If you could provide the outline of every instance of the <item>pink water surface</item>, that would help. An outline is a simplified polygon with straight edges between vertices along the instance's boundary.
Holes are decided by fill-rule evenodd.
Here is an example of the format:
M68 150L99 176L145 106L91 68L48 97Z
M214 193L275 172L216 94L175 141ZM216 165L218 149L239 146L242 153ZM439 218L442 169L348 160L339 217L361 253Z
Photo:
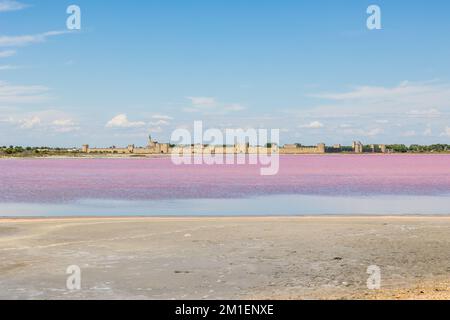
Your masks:
M169 158L147 159L32 159L0 160L0 202L35 202L58 203L86 199L146 200L163 199L239 198L254 196L289 194L350 196L359 195L450 195L450 155L388 155L384 156L338 155L328 156L290 156L280 157L280 174L273 176L261 176L258 165L192 165L175 166Z

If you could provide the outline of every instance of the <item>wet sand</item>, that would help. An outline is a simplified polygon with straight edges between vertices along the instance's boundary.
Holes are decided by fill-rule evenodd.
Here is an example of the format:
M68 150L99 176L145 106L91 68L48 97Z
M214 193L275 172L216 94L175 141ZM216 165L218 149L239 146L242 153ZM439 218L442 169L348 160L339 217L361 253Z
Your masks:
M47 219L0 219L0 299L408 299L450 299L450 217L343 217L233 218L77 218ZM80 291L71 291L66 288L66 268L72 265L80 266L82 273ZM367 267L373 264L381 268L381 290L367 290Z

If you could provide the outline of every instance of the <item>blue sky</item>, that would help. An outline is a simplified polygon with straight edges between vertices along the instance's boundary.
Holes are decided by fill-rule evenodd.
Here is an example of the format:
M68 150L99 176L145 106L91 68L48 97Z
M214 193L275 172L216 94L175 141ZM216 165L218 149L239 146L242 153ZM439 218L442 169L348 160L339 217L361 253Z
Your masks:
M175 128L191 128L195 120L203 120L206 128L280 128L282 143L314 144L318 142L350 144L355 138L367 143L450 143L450 41L450 4L446 1L369 1L361 0L333 1L299 1L201 0L127 1L87 0L78 1L30 0L0 0L0 145L31 145L76 146L86 143L96 146L143 144L149 132L160 141L167 141ZM74 3L82 9L81 30L69 32L66 27L67 7ZM381 8L382 30L367 30L367 6L375 4Z

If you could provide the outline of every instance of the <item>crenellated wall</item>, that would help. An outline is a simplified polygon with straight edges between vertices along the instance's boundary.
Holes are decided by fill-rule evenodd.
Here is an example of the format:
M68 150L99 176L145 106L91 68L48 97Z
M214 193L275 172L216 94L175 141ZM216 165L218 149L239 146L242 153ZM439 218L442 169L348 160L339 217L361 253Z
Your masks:
M146 147L137 147L130 145L126 148L118 148L114 147L108 148L90 148L89 145L83 145L81 151L85 153L120 154L152 155L153 154L169 154L173 152L178 154L193 155L216 154L270 154L276 153L288 155L305 154L324 154L327 152L325 143L320 143L313 147L308 147L292 144L288 144L281 147L274 143L271 147L252 146L247 143L243 144L237 144L233 146L217 146L203 145L199 144L190 146L177 146L173 148L167 143L162 144L150 140ZM363 144L356 140L353 144L353 149L355 153L364 153ZM373 153L379 150L382 154L387 152L386 145L372 145ZM333 150L340 150L342 145L335 145Z
M293 154L291 155L298 154L322 154L326 152L325 148L325 144L319 144L315 147L306 147L294 145L285 145L284 147L280 148L279 149L279 153L282 154Z

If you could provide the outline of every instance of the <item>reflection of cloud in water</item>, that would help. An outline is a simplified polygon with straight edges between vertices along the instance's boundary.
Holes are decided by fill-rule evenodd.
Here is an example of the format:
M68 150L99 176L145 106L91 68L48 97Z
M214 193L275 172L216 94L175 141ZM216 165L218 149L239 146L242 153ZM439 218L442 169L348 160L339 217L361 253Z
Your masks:
M362 197L337 197L291 195L287 196L276 196L254 197L243 199L199 199L177 200L127 201L87 200L69 204L18 204L10 203L1 205L0 216L150 216L229 216L236 215L253 216L324 215L399 215L403 214L422 215L445 215L450 214L450 197L426 196L384 196Z

